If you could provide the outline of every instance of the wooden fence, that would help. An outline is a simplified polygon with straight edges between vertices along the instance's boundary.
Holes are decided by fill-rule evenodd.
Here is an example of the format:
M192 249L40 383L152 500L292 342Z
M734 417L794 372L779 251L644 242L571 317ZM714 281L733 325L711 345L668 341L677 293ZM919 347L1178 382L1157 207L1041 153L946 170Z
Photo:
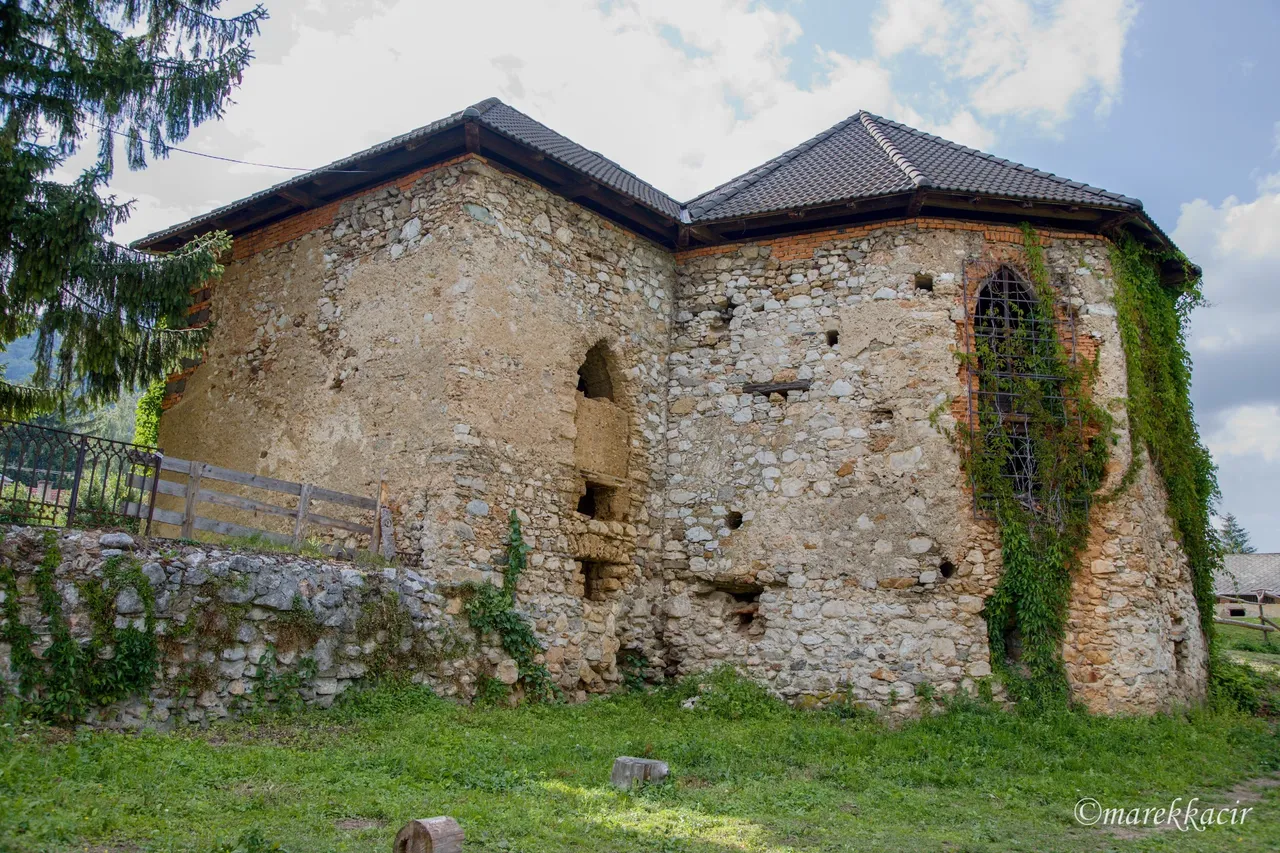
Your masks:
M178 527L182 538L192 538L197 530L223 535L260 537L279 544L297 546L303 542L308 525L345 531L369 537L369 550L375 553L394 554L395 550L390 528L389 512L385 512L386 481L380 482L377 497L353 495L309 484L293 482L166 456L160 460L160 471L183 475L186 480L169 480L134 474L129 484L154 500L157 494L181 499L183 510L179 511L137 501L128 503L127 514ZM233 522L201 516L197 508L203 503L243 511L290 519L292 531L289 535ZM291 508L212 488L210 482L231 484L296 497L296 504ZM313 511L315 502L326 502L371 512L371 524L363 524Z

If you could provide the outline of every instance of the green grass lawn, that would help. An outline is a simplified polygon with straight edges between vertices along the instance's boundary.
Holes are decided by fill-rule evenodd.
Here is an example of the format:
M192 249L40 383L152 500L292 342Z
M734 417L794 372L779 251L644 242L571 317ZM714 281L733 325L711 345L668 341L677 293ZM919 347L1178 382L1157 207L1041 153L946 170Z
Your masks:
M487 709L460 707L412 691L371 693L341 709L170 734L71 733L12 724L0 738L0 851L211 851L255 829L287 851L387 851L397 828L410 818L450 814L465 827L468 851L1001 851L1274 851L1280 849L1280 788L1250 781L1280 773L1280 737L1267 721L1204 711L1178 717L1107 719L1063 712L1032 718L969 703L896 728L874 720L781 709L741 682L721 678L693 711L679 706L690 688L598 699L581 705ZM1119 833L1076 825L1072 808L1086 795L1109 807L1155 807L1181 795L1223 806L1240 797L1255 808L1243 826ZM632 793L615 792L607 784L612 759L623 754L659 757L671 763L673 780Z
M1215 627L1215 633L1224 648L1239 648L1252 651L1264 651L1280 656L1280 633L1267 633L1239 626L1218 623ZM1259 624L1258 617L1231 617L1238 621ZM1266 637L1270 637L1269 644Z

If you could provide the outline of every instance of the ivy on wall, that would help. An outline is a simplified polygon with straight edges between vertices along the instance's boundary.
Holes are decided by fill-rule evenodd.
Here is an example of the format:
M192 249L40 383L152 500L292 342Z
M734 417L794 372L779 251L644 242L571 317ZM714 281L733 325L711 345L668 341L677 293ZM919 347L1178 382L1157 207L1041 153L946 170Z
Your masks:
M1198 276L1182 254L1157 254L1126 234L1111 248L1111 264L1116 287L1115 303L1126 359L1130 429L1135 447L1134 465L1139 464L1138 441L1143 444L1166 490L1169 514L1190 567L1202 628L1207 639L1213 638L1214 598L1211 579L1221 560L1211 522L1212 508L1219 496L1215 465L1197 430L1190 396L1191 360L1186 344L1186 327L1190 311L1204 303ZM1187 274L1182 284L1172 285L1161 281L1160 264L1167 260L1181 261Z
M537 662L537 657L543 651L527 619L514 608L517 580L527 567L527 556L531 549L524 541L519 519L514 508L510 513L503 587L499 588L491 583L469 584L466 588L466 612L471 626L481 635L497 633L503 648L516 662L519 675L528 696L538 701L551 701L559 698L560 693L545 665Z
M1067 700L1067 682L1061 657L1072 577L1088 538L1090 498L1102 482L1113 439L1112 418L1089 399L1086 386L1096 371L1096 362L1073 359L1056 333L1045 334L1057 328L1057 295L1050 282L1038 236L1023 224L1026 265L1036 298L1014 307L1015 318L1003 336L979 337L968 368L981 378L984 393L978 395L977 416L983 426L999 422L1001 427L960 431L967 471L999 530L1004 571L985 608L992 662L1015 699L1033 704L1062 704ZM1007 468L1017 440L1034 462L1021 490ZM1017 371L983 368L998 363L1020 365ZM1016 401L1014 413L1002 408L998 400ZM1003 425L1016 417L1017 433Z
M55 573L62 559L57 536L52 530L43 533L44 556L32 576L40 613L48 622L51 643L41 656L34 649L36 632L22 622L17 574L7 560L0 564L0 587L5 591L3 640L10 645L11 668L18 676L18 695L41 717L62 723L80 720L89 709L147 691L153 683L158 665L154 592L137 559L119 554L103 563L101 578L90 578L77 585L91 621L91 637L85 645L74 637L63 612L63 601L56 585ZM127 589L133 589L143 608L142 628L131 618L124 627L116 628L118 594Z
M1089 398L1088 387L1097 363L1073 360L1059 339L1052 347L1034 346L1029 334L1017 330L998 343L1001 352L983 352L981 341L969 367L980 373L984 358L1012 356L1026 366L1019 374L990 377L996 392L1017 400L1035 462L1031 501L1016 493L1005 466L1013 446L1004 430L961 430L966 465L976 489L985 494L1000 533L1004 573L985 606L992 660L1015 698L1035 704L1065 703L1068 693L1061 656L1072 578L1089 535L1089 507L1103 479L1115 434L1111 416ZM1220 560L1211 524L1212 505L1219 495L1214 464L1196 429L1190 395L1191 361L1186 345L1186 321L1191 310L1203 303L1199 281L1184 256L1176 255L1188 272L1182 285L1172 286L1161 281L1160 262L1170 259L1124 234L1110 249L1117 315L1126 361L1130 434L1134 446L1133 461L1109 500L1122 493L1137 476L1144 446L1168 493L1168 510L1189 563L1203 632L1212 639L1213 611L1212 575ZM1039 323L1052 324L1057 295L1051 285L1038 235L1026 222L1022 226L1028 271L1038 298L1031 310ZM981 395L977 418L1000 418L988 395ZM1010 660L1014 637L1020 646L1019 660Z

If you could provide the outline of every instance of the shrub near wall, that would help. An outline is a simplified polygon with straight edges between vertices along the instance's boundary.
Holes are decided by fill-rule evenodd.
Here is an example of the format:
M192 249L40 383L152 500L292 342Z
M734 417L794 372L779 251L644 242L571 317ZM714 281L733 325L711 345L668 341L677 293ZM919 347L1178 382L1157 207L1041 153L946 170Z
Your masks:
M426 683L442 695L470 696L487 656L500 659L500 651L475 646L472 632L448 613L450 593L413 570L398 568L369 569L291 554L241 553L209 546L136 542L129 534L7 528L0 549L0 680L27 711L54 722L86 721L116 727L208 722L240 711L270 707L329 706L337 694L357 684L392 679Z

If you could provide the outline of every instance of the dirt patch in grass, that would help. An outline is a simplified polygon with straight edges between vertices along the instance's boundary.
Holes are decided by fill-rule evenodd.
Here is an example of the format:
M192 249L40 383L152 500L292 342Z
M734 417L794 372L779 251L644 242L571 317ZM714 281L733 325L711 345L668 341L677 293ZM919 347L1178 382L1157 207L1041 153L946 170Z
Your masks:
M1201 814L1211 808L1215 815L1222 809L1236 809L1241 811L1260 803L1268 790L1280 787L1280 772L1243 780L1227 790L1202 799L1194 804ZM1113 837L1126 840L1141 839L1155 833L1174 831L1196 831L1195 827L1189 826L1184 830L1185 817L1178 819L1170 817L1159 823L1133 826L1110 826L1104 827ZM1238 826L1247 827L1249 817L1254 816L1251 811ZM1186 808L1185 798L1178 806Z

